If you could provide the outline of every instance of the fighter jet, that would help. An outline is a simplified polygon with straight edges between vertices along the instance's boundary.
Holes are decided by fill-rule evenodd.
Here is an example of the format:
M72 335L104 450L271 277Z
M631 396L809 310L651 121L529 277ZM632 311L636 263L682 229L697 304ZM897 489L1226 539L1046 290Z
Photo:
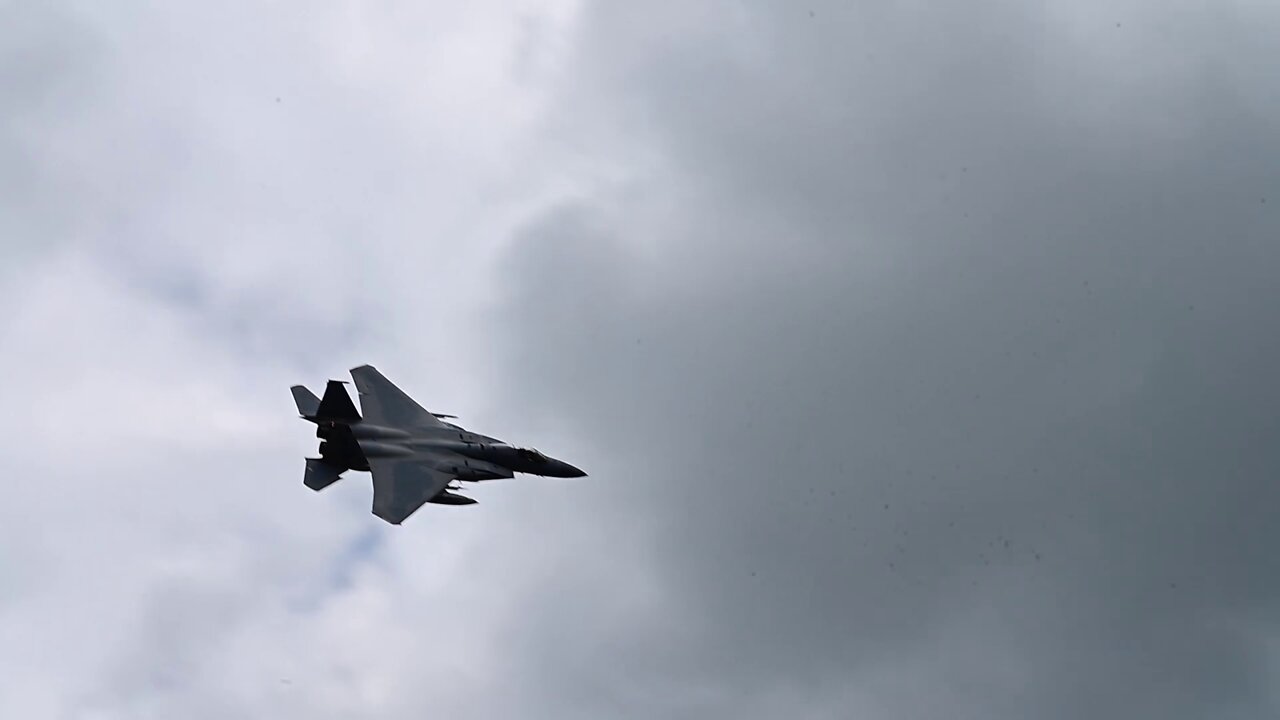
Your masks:
M307 458L303 484L318 492L338 481L346 470L371 472L373 485L372 513L387 522L398 526L424 504L469 505L477 501L456 493L463 488L451 482L473 482L514 477L515 473L568 478L585 477L585 472L565 462L547 456L534 449L516 447L445 421L456 417L427 411L369 364L350 370L358 392L363 416L357 410L341 381L329 380L322 400L300 384L291 388L300 416L316 425L320 458Z

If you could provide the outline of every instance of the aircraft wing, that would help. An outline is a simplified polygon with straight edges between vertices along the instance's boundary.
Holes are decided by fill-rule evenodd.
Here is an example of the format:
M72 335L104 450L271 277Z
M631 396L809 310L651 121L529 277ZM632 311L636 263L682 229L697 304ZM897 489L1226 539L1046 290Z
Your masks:
M444 422L422 407L370 365L364 365L350 370L358 391L365 422L370 424L396 428L445 428Z
M374 486L372 513L391 524L399 525L425 503L445 489L453 477L426 465L419 459L411 458L376 458L369 461Z

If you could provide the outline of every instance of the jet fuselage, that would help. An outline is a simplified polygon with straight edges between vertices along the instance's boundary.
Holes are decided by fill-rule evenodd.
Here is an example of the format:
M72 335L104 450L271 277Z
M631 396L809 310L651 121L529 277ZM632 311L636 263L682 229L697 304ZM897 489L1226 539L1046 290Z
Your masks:
M509 478L516 472L553 477L580 477L584 474L577 468L562 461L550 458L535 450L515 447L494 438L456 428L424 430L412 433L401 429L373 425L358 421L353 423L321 422L317 428L317 436L325 440L320 452L330 461L354 470L367 471L369 457L408 457L427 453L431 459L425 461L437 469L454 474L459 480L474 481Z

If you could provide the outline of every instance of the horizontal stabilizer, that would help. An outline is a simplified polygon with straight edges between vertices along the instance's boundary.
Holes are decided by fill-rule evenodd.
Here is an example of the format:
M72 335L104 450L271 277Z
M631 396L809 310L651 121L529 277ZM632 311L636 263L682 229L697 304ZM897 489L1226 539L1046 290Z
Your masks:
M321 459L309 458L306 461L306 467L304 479L304 485L317 492L327 487L340 479L342 470L338 467L330 464Z
M323 398L320 402L315 415L318 420L329 421L336 421L346 423L358 422L361 418L344 386L343 381L329 380Z
M291 389L299 414L305 417L313 417L318 411L321 401L309 390L305 386L299 385L294 385Z

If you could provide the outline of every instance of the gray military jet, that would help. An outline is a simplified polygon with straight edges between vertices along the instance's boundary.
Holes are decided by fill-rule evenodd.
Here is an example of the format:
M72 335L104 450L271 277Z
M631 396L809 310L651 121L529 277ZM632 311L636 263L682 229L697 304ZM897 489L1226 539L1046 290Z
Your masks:
M425 503L449 505L474 505L476 500L455 493L462 487L451 485L454 480L472 482L513 477L515 472L555 477L584 477L585 473L573 466L532 449L519 448L445 421L456 417L427 411L369 364L350 370L359 394L363 417L356 409L341 380L329 380L322 400L300 384L291 388L300 416L316 425L320 458L306 458L304 485L318 492L337 481L346 470L371 472L374 489L372 511L377 517L397 526Z

